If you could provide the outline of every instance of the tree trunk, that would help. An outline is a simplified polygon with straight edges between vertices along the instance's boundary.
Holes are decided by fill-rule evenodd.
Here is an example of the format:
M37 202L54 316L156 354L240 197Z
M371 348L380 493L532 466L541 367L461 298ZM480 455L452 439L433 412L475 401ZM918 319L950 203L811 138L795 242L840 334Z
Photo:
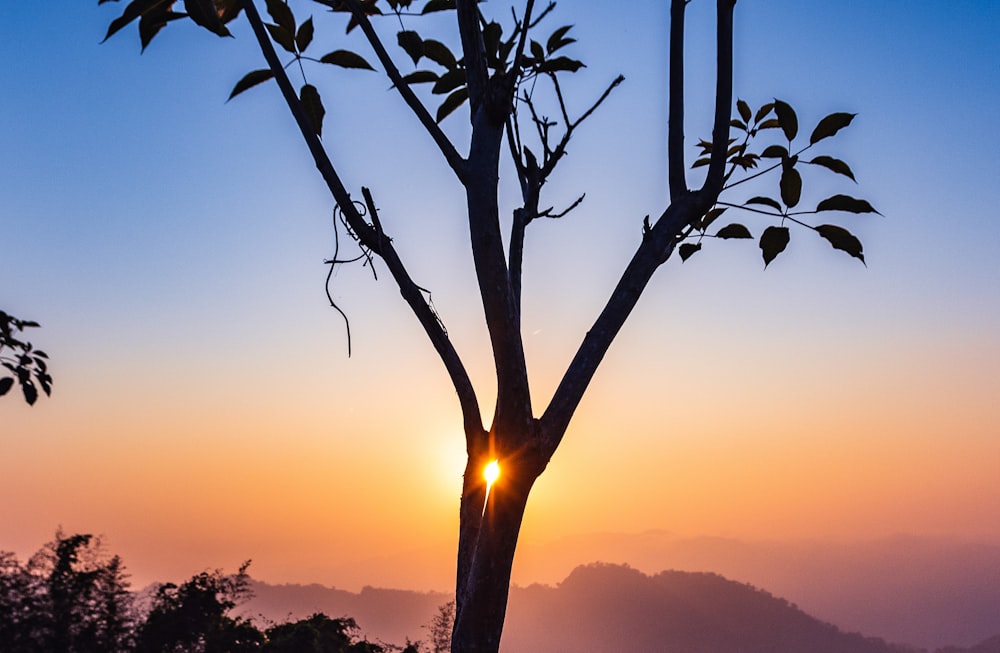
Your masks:
M451 653L494 653L498 651L505 615L513 561L520 528L530 490L546 464L536 455L537 449L529 444L508 455L498 452L501 475L487 495L482 475L485 464L492 456L471 451L465 479L465 492L462 498L455 622L452 640ZM530 443L529 438L522 438L522 442Z

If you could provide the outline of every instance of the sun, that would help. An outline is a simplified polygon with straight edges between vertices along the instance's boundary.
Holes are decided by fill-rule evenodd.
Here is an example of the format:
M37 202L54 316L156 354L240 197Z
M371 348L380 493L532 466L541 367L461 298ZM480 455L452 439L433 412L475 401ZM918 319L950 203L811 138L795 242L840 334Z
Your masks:
M489 500L491 488L498 478L500 474L500 468L497 460L495 459L491 461L484 467L483 474L486 481L486 490L483 507L483 515L486 515L486 510Z
M497 460L493 460L485 466L483 474L487 484L487 493L500 475L500 468Z

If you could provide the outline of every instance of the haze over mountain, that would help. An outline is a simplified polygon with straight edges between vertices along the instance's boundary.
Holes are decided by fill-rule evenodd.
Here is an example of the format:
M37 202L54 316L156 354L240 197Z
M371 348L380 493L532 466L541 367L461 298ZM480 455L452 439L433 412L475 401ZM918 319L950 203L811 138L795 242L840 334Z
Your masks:
M621 651L633 653L802 653L916 653L917 649L841 630L808 614L789 602L748 584L728 580L717 574L676 571L648 575L624 565L594 564L576 568L557 586L536 585L512 588L502 648L505 653L603 653ZM355 618L367 637L395 643L427 638L424 627L451 596L443 593L425 593L365 588L359 594L315 585L271 585L255 582L256 598L242 608L242 613L274 620L302 617L316 611ZM969 648L949 647L936 653L1000 653L1000 635Z
M650 575L666 569L718 573L724 577L765 589L792 602L810 614L843 628L930 650L951 645L972 646L1000 631L1000 546L930 537L898 536L862 542L819 540L777 541L752 541L715 537L682 537L661 530L635 534L610 533L582 534L553 541L521 543L513 572L514 583L525 586L535 583L556 584L565 579L575 567L597 561L627 564ZM396 587L398 578L414 579L408 588L446 590L453 577L454 560L445 548L367 560L335 571L340 586L358 588L364 585Z

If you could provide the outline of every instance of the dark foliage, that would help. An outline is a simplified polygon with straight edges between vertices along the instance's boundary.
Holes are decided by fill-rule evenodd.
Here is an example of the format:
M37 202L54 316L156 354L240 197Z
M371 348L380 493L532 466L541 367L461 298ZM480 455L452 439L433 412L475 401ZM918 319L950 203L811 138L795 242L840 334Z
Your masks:
M0 375L0 396L7 394L12 388L16 380L20 385L25 401L31 406L37 400L40 388L48 397L51 393L52 376L48 373L47 363L48 355L43 351L34 348L31 342L22 339L21 333L26 329L40 326L37 322L18 319L0 309L0 365L13 376Z
M12 653L386 653L386 648L357 638L358 627L352 618L333 619L320 613L296 622L275 625L262 632L251 620L232 616L230 611L251 597L246 562L235 575L226 575L220 571L202 572L180 585L169 583L157 587L148 610L138 611L120 557L105 555L98 540L91 535L58 535L24 565L11 553L0 551L0 652ZM404 650L417 653L416 646Z

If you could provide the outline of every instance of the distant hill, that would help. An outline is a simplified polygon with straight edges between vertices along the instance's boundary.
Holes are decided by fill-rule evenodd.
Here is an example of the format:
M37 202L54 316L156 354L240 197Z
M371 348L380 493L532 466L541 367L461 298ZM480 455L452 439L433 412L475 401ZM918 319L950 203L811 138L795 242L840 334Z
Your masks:
M501 650L506 653L784 653L915 653L920 650L887 643L880 639L844 632L807 614L794 605L763 590L710 573L668 571L650 576L624 565L594 564L575 568L564 581L555 586L537 585L512 589ZM355 619L367 638L393 643L427 638L423 627L436 613L437 607L451 599L449 594L366 588L357 593L315 585L271 585L255 581L256 598L242 607L241 613L263 620L279 621L307 616L318 611L334 617L349 616ZM1000 653L1000 635L971 648L946 648L935 653Z
M511 652L582 653L803 653L902 653L907 649L892 646L880 640L842 632L834 626L815 619L787 602L751 586L731 581L715 574L671 571L649 576L624 565L597 564L576 568L558 587L534 586L520 590L512 596L503 650Z
M688 538L661 531L630 534L614 533L580 535L547 542L542 546L524 545L515 564L515 578L529 578L532 582L557 583L580 564L596 560L628 564L649 574L665 569L716 572L730 579L753 584L795 603L811 615L850 631L856 631L930 650L950 645L972 646L1000 632L1000 545L901 535L867 541L750 541L713 537Z

